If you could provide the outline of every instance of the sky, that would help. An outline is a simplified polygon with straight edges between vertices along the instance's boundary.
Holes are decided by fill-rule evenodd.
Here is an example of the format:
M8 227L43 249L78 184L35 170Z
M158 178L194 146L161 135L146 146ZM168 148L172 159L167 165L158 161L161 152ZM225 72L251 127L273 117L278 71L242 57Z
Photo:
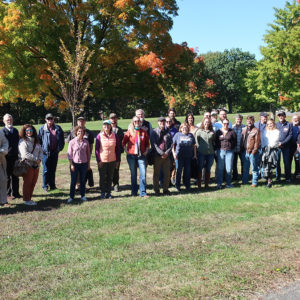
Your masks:
M187 42L189 47L197 48L200 54L212 51L223 51L226 49L239 48L254 54L257 60L262 58L259 48L264 45L263 36L269 28L268 24L273 22L275 18L274 14L275 12L273 8L284 8L286 0L190 0L176 0L179 8L178 16L173 19L174 24L170 32L174 43L178 43Z

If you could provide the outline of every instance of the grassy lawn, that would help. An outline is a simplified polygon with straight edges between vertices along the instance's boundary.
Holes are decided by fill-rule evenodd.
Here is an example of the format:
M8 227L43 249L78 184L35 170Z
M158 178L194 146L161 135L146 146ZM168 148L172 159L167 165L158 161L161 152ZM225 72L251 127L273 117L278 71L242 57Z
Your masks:
M271 189L266 189L263 182L257 189L237 184L237 188L218 191L213 183L210 190L177 195L172 187L170 197L151 197L147 200L130 197L129 170L124 156L121 167L121 179L122 191L110 200L100 200L97 187L87 191L88 203L68 205L64 202L68 197L70 177L65 152L60 157L57 174L57 183L59 190L46 194L41 190L41 174L35 192L34 200L39 201L36 208L25 208L21 200L13 201L13 208L0 208L0 299L200 299L249 298L279 283L295 280L300 275L300 217L299 182L288 185L276 185ZM150 196L152 191L152 167L148 167L147 176ZM93 167L96 186L99 181L94 158Z

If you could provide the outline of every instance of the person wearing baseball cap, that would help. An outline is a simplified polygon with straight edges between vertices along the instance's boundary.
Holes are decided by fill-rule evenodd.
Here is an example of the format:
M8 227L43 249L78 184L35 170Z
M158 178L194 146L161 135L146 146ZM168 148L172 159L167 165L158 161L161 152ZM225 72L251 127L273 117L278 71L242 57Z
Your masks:
M292 137L292 124L286 121L286 115L285 111L281 110L277 113L279 120L276 124L277 129L280 131L279 147L278 154L278 158L276 172L276 180L280 182L281 176L281 165L280 167L281 153L282 153L283 160L284 164L285 176L286 181L288 184L291 180L291 160L290 153L291 149L290 148Z
M110 113L109 118L112 127L112 131L118 136L120 153L122 153L125 151L124 150L122 146L122 141L124 136L124 132L121 127L118 126L118 118L116 113ZM121 156L120 157L120 161L118 162L116 162L116 166L114 170L113 179L113 186L114 192L119 192L119 172L120 168Z
M58 156L59 152L63 150L65 142L64 137L64 133L61 127L54 122L54 117L52 113L48 113L45 117L45 123L39 130L38 135L43 151L43 187L42 185L44 191L48 193L48 189L52 190L56 189L55 178L57 164L58 160Z

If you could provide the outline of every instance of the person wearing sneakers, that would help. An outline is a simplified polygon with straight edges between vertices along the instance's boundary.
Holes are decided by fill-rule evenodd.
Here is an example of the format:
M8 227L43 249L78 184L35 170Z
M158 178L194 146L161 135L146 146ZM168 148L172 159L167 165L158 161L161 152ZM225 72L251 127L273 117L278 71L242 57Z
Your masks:
M82 201L87 201L85 194L86 189L85 186L86 175L89 168L90 160L90 155L91 155L89 143L84 137L85 133L85 128L80 126L76 126L73 131L73 132L76 137L69 142L68 149L68 157L70 164L71 179L70 190L70 197L67 201L68 204L74 201L75 192L75 188L77 180L78 174L80 179L80 192Z
M111 122L110 120L105 120L103 123L103 127L100 133L97 135L95 149L96 159L98 164L99 178L100 178L99 182L101 193L100 199L108 198L108 199L112 198L111 193L114 172L116 168L118 162L120 162L120 152L118 135L113 132Z
M242 130L241 143L242 161L243 165L242 174L242 183L247 185L249 178L249 169L251 164L252 172L252 187L257 187L258 182L259 170L259 158L260 158L258 150L260 148L261 140L260 133L259 129L254 126L254 116L247 116L247 126Z
M20 137L19 147L19 157L26 162L27 166L27 172L23 176L23 198L25 205L33 206L36 205L36 202L32 201L32 197L35 186L38 178L39 172L40 163L43 158L43 152L42 147L39 142L39 139L35 127L30 124L25 124L22 128L19 133Z

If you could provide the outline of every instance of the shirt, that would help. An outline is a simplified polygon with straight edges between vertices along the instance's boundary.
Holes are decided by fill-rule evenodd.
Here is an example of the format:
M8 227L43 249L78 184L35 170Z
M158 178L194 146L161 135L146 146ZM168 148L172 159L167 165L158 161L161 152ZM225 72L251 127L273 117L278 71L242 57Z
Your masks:
M88 141L84 139L83 138L81 142L77 137L73 139L72 139L69 144L68 147L68 159L73 161L75 163L82 164L80 163L85 163L89 162L90 158L90 147Z
M48 129L50 133L50 150L56 150L57 148L57 139L56 134L55 127L48 127Z
M173 138L173 143L175 146L175 152L179 159L180 158L192 158L194 153L194 146L196 142L194 136L190 133L186 135L180 132L177 132Z
M220 121L216 122L213 126L213 127L215 130L216 131L222 128L223 126L222 122ZM233 123L229 122L229 128L232 128L232 124Z
M235 132L237 136L237 144L234 150L235 153L239 153L240 151L240 144L241 140L242 130L245 126L246 125L242 124L239 126L238 127L235 123L235 125L233 125L233 129Z

